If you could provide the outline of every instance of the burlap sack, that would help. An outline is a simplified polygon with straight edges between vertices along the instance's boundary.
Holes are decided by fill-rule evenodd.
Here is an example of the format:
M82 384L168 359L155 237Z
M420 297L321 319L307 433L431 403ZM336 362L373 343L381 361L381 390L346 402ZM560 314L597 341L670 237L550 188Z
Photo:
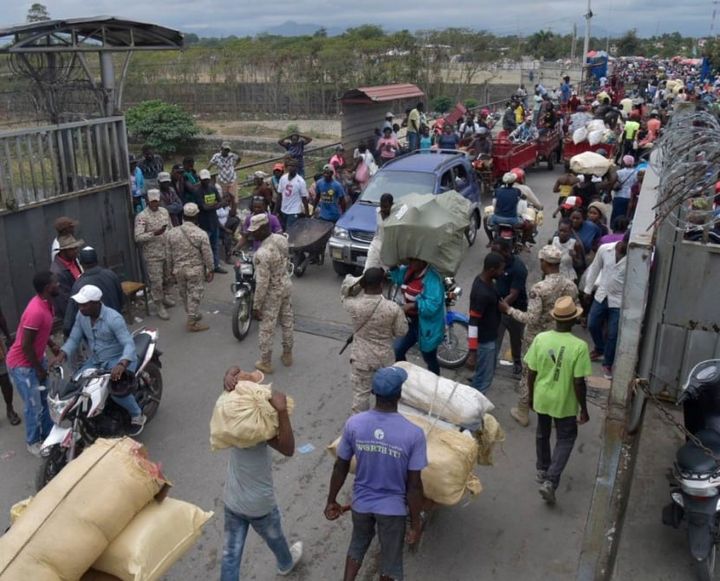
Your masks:
M428 464L421 474L425 497L441 505L455 505L467 494L476 495L482 491L482 485L473 470L478 454L478 445L475 439L467 433L463 433L432 424L431 420L413 415L406 416L408 420L422 428L426 432ZM330 454L336 457L340 439L339 437L326 448ZM355 472L355 457L351 463L351 472Z
M162 502L152 501L138 514L134 517L123 531L116 537L93 565L93 569L107 573L125 581L157 581L190 549L202 532L202 527L212 516L213 512L205 512L192 504L166 497Z
M485 414L483 424L483 428L474 433L479 445L478 450L477 463L481 465L488 466L493 465L493 450L496 443L505 441L505 433L497 420L490 414Z
M269 403L271 392L270 385L263 385L247 381L239 381L233 392L223 392L216 402L210 422L210 444L213 451L231 447L248 448L271 439L277 435L279 424L277 412ZM287 397L288 410L291 414L294 407L293 398Z
M146 506L161 489L165 481L157 466L148 460L143 446L129 438L112 440L100 439L69 464L49 483L40 491L6 534L0 538L0 578L4 581L51 581L79 579L140 510Z

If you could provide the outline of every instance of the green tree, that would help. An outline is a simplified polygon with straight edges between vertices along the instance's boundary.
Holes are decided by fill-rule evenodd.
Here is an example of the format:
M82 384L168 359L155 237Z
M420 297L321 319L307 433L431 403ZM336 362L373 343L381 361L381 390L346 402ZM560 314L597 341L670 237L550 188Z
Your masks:
M450 97L444 96L437 96L432 100L431 105L433 111L438 113L443 114L450 110L452 105L452 101Z
M32 23L46 21L51 20L50 15L46 6L40 3L33 3L30 7L27 14L26 19L27 23Z
M128 131L131 137L151 147L162 154L172 153L185 146L189 145L193 138L199 133L199 129L191 116L179 107L159 100L143 101L127 111L126 116Z
M626 32L616 43L618 56L637 56L641 51L641 43L636 30L633 29Z
M464 106L469 109L471 109L476 108L479 104L476 98L468 98L464 100Z

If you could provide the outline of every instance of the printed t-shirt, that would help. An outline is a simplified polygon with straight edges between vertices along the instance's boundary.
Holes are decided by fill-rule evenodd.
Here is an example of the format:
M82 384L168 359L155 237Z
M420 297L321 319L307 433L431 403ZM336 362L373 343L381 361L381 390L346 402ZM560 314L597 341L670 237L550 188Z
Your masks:
M525 356L524 360L528 367L537 374L533 392L533 408L537 413L549 415L555 418L564 418L574 416L578 413L578 403L574 387L574 379L590 376L591 372L591 364L587 343L569 332L562 333L552 330L537 335Z
M353 490L353 510L360 513L371 513L392 516L403 516L407 514L407 471L422 471L427 465L426 439L423 430L398 414L371 410L352 416L346 423L337 451L338 457L349 462L354 455L357 462L357 467Z
M342 185L338 181L334 180L328 181L323 178L316 183L316 188L319 198L318 206L319 208L319 218L334 222L338 220L341 214L340 205L340 200L346 195Z
M302 199L308 197L306 182L300 175L290 178L288 173L281 177L279 184L279 190L282 197L281 211L285 214L289 215L300 214L303 209Z

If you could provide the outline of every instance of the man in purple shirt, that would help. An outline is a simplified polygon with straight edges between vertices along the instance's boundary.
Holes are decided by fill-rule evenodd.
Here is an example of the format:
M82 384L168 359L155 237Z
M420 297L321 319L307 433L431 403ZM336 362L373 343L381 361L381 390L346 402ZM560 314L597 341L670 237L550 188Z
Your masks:
M269 212L266 199L261 196L256 196L252 198L251 207L251 214L247 215L242 226L242 231L235 246L234 250L239 250L244 246L248 239L247 233L250 222L252 216L263 213L267 214L272 233L282 234L282 226L277 216ZM259 248L261 242L254 240L252 246L253 252Z
M373 377L373 393L376 397L375 409L354 415L346 423L337 451L337 458L333 471L325 514L327 520L336 520L346 509L337 504L337 496L347 477L353 455L357 463L352 506L353 532L345 564L344 581L353 581L357 577L365 555L377 530L380 547L380 580L403 580L403 540L412 545L418 542L421 534L421 509L423 493L420 471L428 465L424 431L396 412L402 386L408 375L402 368L386 367L378 370ZM410 516L410 530L405 533L408 508Z

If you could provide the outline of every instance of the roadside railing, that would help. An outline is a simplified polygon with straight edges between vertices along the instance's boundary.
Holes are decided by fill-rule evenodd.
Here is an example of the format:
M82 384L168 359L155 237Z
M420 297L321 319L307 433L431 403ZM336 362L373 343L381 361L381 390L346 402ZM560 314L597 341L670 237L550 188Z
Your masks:
M124 117L119 116L43 127L0 132L0 211L17 209L27 205L43 202L57 197L125 182L129 179L127 139Z

